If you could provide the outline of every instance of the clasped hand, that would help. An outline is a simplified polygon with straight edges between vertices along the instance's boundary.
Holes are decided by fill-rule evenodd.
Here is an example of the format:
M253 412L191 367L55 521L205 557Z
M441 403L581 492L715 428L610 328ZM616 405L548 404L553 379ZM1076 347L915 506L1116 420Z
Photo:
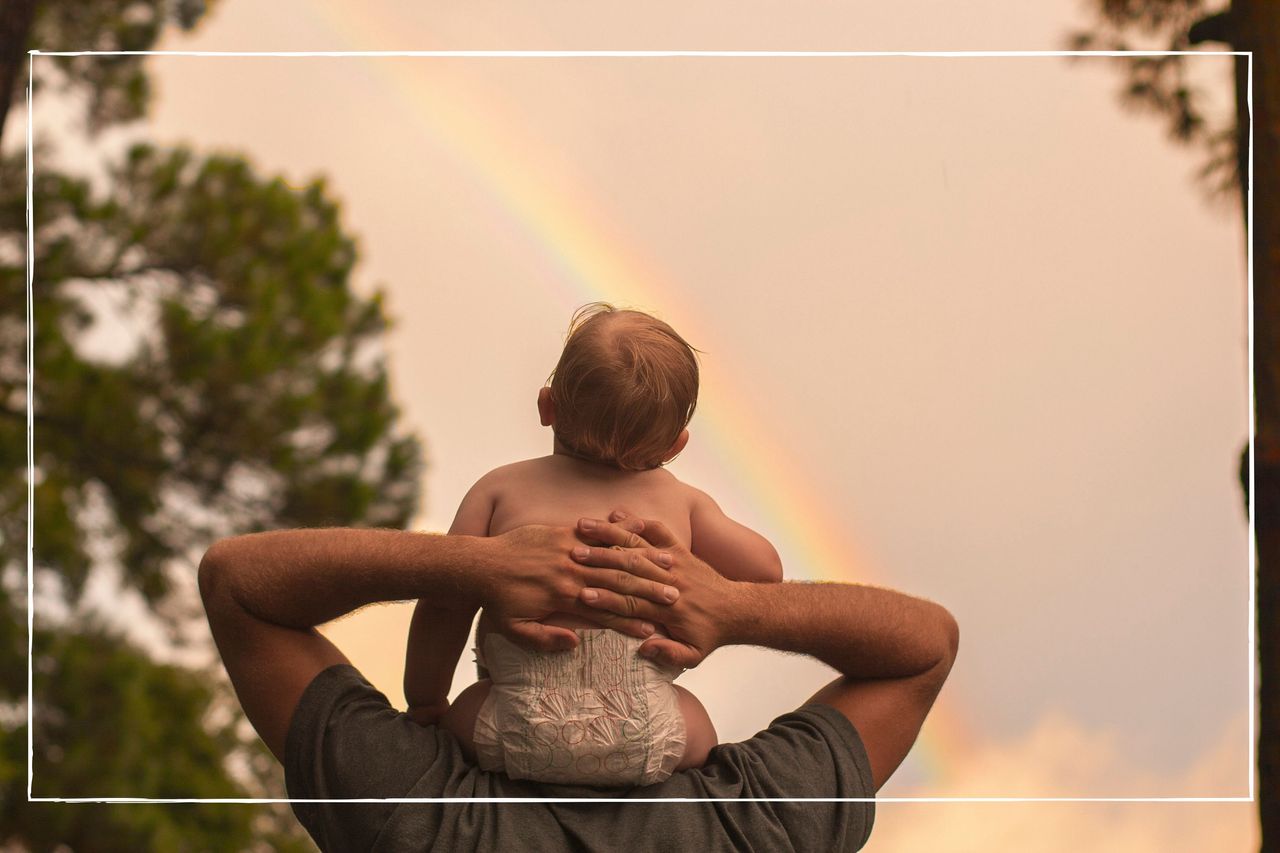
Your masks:
M484 607L498 629L520 645L545 651L568 650L578 645L576 632L539 621L556 612L572 614L626 634L647 639L639 653L667 665L690 668L701 662L727 636L727 619L734 613L733 598L746 585L730 582L682 546L660 522L643 520L615 511L608 521L581 518L575 530L537 526L522 527L485 541L496 550L485 574L493 580L484 591ZM653 635L659 623L669 636Z

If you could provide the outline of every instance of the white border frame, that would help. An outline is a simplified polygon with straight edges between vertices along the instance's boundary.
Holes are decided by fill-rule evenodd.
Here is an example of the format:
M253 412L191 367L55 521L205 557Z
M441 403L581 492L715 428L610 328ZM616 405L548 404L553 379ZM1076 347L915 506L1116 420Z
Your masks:
M28 737L27 802L86 803L344 803L348 802L445 803L613 802L626 803L721 802L821 802L928 803L1081 802L1127 803L1150 802L1205 803L1243 803L1256 801L1255 723L1256 713L1256 661L1255 422L1253 291L1253 188L1254 184L1253 51L848 51L530 50L321 51L31 51L29 57L27 96L27 453L28 495L27 588L28 610ZM1249 716L1248 723L1249 793L1247 797L908 797L852 798L452 798L320 799L234 798L208 799L103 797L99 798L32 797L33 761L33 731L32 724L34 605L33 543L34 486L32 285L34 273L33 182L33 145L34 109L32 93L35 56L83 56L88 55L141 55L224 57L322 57L545 58L670 58L674 57L823 58L874 57L1014 57L1242 56L1247 57L1247 107L1250 124L1246 214L1249 448L1249 571L1248 666Z

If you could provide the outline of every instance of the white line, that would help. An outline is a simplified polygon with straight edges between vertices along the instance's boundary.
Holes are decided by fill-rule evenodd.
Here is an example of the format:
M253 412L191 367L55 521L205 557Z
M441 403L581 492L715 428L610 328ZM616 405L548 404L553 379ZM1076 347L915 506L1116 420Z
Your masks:
M1248 765L1250 798L1256 795L1255 724L1257 698L1255 684L1257 666L1256 615L1257 558L1256 551L1256 508L1258 499L1255 478L1256 411L1254 381L1254 331L1253 312L1254 308L1253 221L1253 199L1254 125L1252 103L1253 77L1253 54L1249 51L1247 66L1246 103L1249 120L1249 146L1246 184L1242 189L1246 194L1247 218L1245 239L1247 262L1246 266L1247 288L1249 444L1249 499L1248 503L1249 549L1249 580L1248 665L1250 710L1249 715Z
M1131 797L1091 798L1050 797L1017 798L1013 797L906 797L852 798L822 797L796 798L761 797L726 798L626 798L604 797L574 798L473 797L451 798L389 798L303 799L241 798L199 799L175 798L153 799L118 797L94 798L34 798L30 802L65 803L115 803L119 804L150 803L172 804L191 803L265 804L274 803L604 803L693 803L716 802L814 802L837 803L1005 803L1016 802L1039 803L1082 803L1089 802L1132 803L1246 803L1254 801L1247 797L1178 797L1156 798Z
M28 720L27 735L28 764L27 769L27 797L31 800L33 771L33 678L34 596L33 573L34 469L33 436L33 344L34 334L33 311L34 226L33 213L33 92L34 52L29 58L29 70L27 90L27 184L26 207L27 240L26 313L27 337L27 401L27 472L28 478L27 567L28 653L27 691Z
M761 58L767 57L820 58L876 57L1053 57L1061 56L1098 57L1173 56L1242 56L1248 53L1243 51L1162 51L1158 50L1142 51L764 51L754 50L730 51L666 50L444 50L396 51L47 51L32 50L32 54L51 56L190 56L213 57L334 57L345 56L368 57L507 58L651 58L718 57Z
M28 493L27 585L28 589L28 733L27 802L62 803L157 803L164 804L209 803L259 804L280 803L529 803L802 802L945 803L1241 803L1256 802L1254 751L1256 700L1255 680L1256 604L1255 506L1255 412L1253 370L1253 113L1252 109L1253 51L753 51L631 50L625 51L559 50L314 51L30 51L29 55L27 151L27 435ZM96 798L32 797L33 766L32 682L34 595L33 570L34 465L33 436L33 337L32 289L34 264L33 185L33 63L36 56L321 57L554 58L705 58L1008 57L1242 56L1247 58L1247 109L1250 120L1246 228L1248 307L1250 601L1249 606L1249 795L1245 797L1029 797L733 798L436 798L338 799L221 798L217 799L104 797Z

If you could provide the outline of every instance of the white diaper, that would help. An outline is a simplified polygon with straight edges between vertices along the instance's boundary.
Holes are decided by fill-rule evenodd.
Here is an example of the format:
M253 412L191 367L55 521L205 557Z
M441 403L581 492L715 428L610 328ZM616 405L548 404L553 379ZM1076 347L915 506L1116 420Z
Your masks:
M493 686L477 717L474 738L479 764L485 770L504 771L509 777L559 783L615 786L652 784L668 778L683 755L687 736L673 681L679 672L636 655L642 640L604 629L579 629L580 644L571 652L544 653L522 649L495 632L488 633L477 653L478 662L488 669Z

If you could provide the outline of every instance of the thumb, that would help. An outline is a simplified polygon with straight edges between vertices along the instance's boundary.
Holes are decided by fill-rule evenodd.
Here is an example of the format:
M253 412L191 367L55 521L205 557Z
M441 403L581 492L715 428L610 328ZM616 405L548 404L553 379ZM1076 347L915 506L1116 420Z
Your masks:
M703 660L704 656L699 650L687 644L663 637L654 637L642 644L639 648L638 653L645 658L661 664L687 669L695 667Z
M578 643L578 635L570 629L545 625L535 621L521 621L510 625L508 632L513 642L523 647L545 652L566 651L575 648Z

